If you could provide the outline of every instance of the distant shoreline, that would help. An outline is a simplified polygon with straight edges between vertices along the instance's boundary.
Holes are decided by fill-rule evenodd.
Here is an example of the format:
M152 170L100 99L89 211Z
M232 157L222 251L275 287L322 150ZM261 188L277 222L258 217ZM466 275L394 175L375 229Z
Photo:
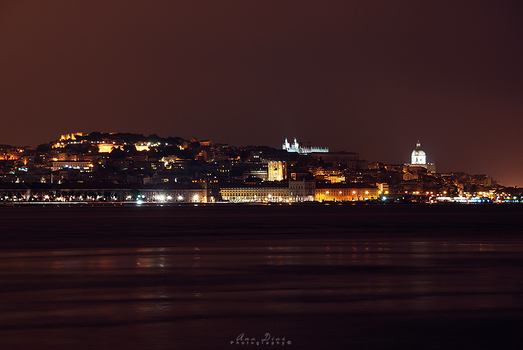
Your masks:
M434 202L430 203L424 202L394 202L372 201L355 201L351 202L347 201L299 202L285 203L287 202L223 202L205 203L183 202L158 202L120 201L112 201L108 202L100 201L74 201L70 202L50 201L19 201L15 202L0 202L0 207L17 207L40 206L47 206L62 207L66 206L83 207L137 207L146 206L150 207L159 206L167 206L171 207L180 206L204 206L208 207L217 206L327 206L332 205L355 206L397 206L401 205L414 206L420 205L424 206L429 205L445 206L454 205L479 205L494 204L498 205L505 204L522 204L515 202Z

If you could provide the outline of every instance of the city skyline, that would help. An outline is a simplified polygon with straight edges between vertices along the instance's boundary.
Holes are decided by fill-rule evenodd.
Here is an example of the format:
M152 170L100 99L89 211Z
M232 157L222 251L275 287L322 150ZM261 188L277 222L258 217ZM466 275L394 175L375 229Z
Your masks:
M342 153L353 154L360 156L357 152L344 150L340 151L332 151L327 147L311 146L309 141L307 145L298 142L297 138L293 138L292 144L289 143L288 138L285 139L281 147L273 147L265 145L240 145L226 144L219 142L215 142L211 139L204 140L196 138L186 139L176 136L170 136L166 138L156 134L147 135L135 133L125 133L119 132L103 133L97 132L85 133L79 132L60 135L60 138L56 138L35 147L0 144L5 146L23 149L27 147L32 150L36 150L43 146L48 147L60 149L72 142L72 144L93 144L92 141L87 141L84 139L97 134L99 138L104 140L108 137L109 141L94 142L97 145L99 154L107 154L116 149L123 149L129 145L133 145L135 152L149 151L153 145L158 145L158 142L169 142L164 145L173 146L178 142L182 142L188 145L193 142L200 143L205 146L222 145L227 148L239 149L260 148L269 147L276 151L280 149L292 153L296 153L304 156L315 153L321 157L327 157L329 153L334 154ZM417 140L414 148L410 154L409 153L411 162L405 161L400 161L389 163L378 160L369 163L363 156L362 161L366 162L371 169L371 164L381 164L381 166L422 166L426 169L428 173L435 173L436 165L426 153L422 148L420 140ZM469 174L462 170L448 172L448 174L455 174L464 173L470 175L485 175L491 178L491 174ZM492 177L494 181L498 182L501 186L514 187L514 186L501 183L499 180ZM141 140L129 143L125 139L136 139L137 137ZM9 153L4 153L4 160L10 159ZM157 139L163 139L163 141L144 141L148 139L150 140ZM115 139L121 141L114 143L111 139ZM327 155L322 156L323 152Z
M523 126L523 48L522 5L515 1L480 2L453 1L421 2L408 0L391 3L387 1L367 3L352 1L289 1L284 3L231 1L212 3L196 1L178 3L158 1L151 5L129 0L123 8L118 1L80 3L27 1L3 3L0 7L0 113L3 123L0 133L0 143L35 147L60 135L76 131L127 132L206 139L233 145L265 145L279 149L285 137L340 151L356 152L370 162L406 163L417 139L421 141L428 161L436 163L441 173L461 171L473 174L488 174L505 185L523 187L522 147L519 132Z
M287 138L280 149L263 146L237 147L233 145L215 144L210 140L185 140L178 137L162 138L157 135L145 136L141 134L96 132L88 134L78 132L64 135L49 143L39 145L36 149L1 146L0 199L7 205L44 204L49 202L82 204L111 202L123 204L166 203L259 203L340 202L435 203L442 202L465 203L519 203L523 201L521 189L507 187L497 182L487 174L468 174L461 172L449 174L437 174L435 164L428 162L419 140L411 154L411 162L402 164L369 163L354 152L330 152L326 147L302 146L295 138L291 146Z

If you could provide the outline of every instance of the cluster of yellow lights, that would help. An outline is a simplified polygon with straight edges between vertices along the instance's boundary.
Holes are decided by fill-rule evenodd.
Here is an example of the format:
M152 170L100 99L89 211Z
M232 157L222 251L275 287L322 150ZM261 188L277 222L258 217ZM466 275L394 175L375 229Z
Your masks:
M99 150L99 153L110 153L113 149L118 148L123 150L123 146L119 145L104 143L97 145Z
M83 133L79 132L75 133L61 135L60 140L76 140L76 136L83 136Z
M146 145L135 145L137 151L149 151L150 149L150 147Z

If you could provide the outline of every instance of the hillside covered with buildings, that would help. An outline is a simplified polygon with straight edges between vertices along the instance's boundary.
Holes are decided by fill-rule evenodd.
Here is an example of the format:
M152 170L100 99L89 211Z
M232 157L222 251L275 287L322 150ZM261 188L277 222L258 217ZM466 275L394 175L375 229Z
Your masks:
M186 140L178 137L163 138L156 135L143 136L139 134L93 132L89 134L78 133L63 135L59 139L35 148L0 145L0 202L116 202L135 201L208 203L213 202L292 202L323 201L438 202L445 201L519 201L522 194L519 188L505 188L487 175L471 175L463 173L441 174L436 172L436 165L428 163L419 141L412 153L411 163L400 164L368 163L355 152L329 152L328 148L302 146L295 140L291 145L286 139L281 149L264 146L241 147L195 139Z

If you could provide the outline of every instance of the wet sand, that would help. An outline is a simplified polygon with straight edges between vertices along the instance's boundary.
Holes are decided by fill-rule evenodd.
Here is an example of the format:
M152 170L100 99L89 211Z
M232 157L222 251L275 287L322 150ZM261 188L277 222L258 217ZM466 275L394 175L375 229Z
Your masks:
M522 348L520 335L523 318L523 240L520 234L521 207L454 208L384 207L312 207L300 208L210 207L158 208L10 208L0 211L4 229L0 235L0 346L4 349L93 349L237 349L241 348L342 349L463 349Z

